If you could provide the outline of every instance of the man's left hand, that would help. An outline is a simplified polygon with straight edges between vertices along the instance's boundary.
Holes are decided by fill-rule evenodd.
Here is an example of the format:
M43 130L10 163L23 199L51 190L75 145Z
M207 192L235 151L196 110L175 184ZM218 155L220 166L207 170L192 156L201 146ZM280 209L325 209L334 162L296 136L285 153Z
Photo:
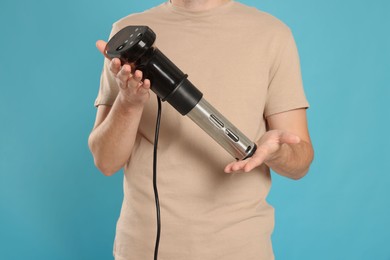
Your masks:
M231 163L226 166L224 170L227 173L242 172L249 172L262 164L273 160L278 157L278 153L281 149L283 144L298 144L301 140L298 136L283 130L270 130L261 137L257 143L257 149L253 156L245 160L241 161L236 161Z

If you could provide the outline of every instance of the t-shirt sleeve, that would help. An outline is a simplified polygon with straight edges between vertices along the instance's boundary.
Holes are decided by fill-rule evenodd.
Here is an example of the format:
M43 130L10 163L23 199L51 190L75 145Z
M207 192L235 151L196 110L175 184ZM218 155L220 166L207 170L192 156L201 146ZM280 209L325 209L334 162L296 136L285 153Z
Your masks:
M95 100L94 104L96 107L100 105L113 105L114 102L119 92L119 87L112 72L111 72L109 68L110 62L111 61L106 58L105 57L103 67L100 79L100 85L98 94L96 99ZM117 32L119 31L115 23L112 28L112 30L110 34L109 39Z
M284 45L281 49L278 56L275 60L274 66L271 69L270 76L270 80L268 88L266 104L265 105L264 116L267 117L271 115L299 108L308 108L309 104L305 96L302 81L299 57L294 39L290 30Z

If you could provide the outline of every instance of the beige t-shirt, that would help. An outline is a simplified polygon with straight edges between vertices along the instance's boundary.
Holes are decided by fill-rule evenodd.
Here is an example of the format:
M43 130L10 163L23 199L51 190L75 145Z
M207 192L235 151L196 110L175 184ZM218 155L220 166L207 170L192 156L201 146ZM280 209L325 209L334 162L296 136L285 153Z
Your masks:
M217 8L202 12L191 12L177 7L168 2L141 13L129 15L114 24L111 36L123 27L130 25L148 25L157 35L156 46L185 73L189 74L189 80L204 93L203 97L252 140L258 140L266 130L266 116L294 109L308 107L302 86L298 56L294 40L288 27L272 16L237 2L231 1ZM159 260L268 260L274 258L270 238L274 224L274 210L265 202L271 183L269 168L263 165L248 173L224 174L223 169L233 158L187 117L181 115L164 101L163 105L158 154L158 185L160 200L162 227L159 254ZM116 259L137 260L153 259L156 232L156 216L152 182L153 143L157 105L154 93L144 109L134 149L124 171L124 198L121 213L117 225L114 252ZM100 90L95 105L113 105L118 92L118 87L105 61Z

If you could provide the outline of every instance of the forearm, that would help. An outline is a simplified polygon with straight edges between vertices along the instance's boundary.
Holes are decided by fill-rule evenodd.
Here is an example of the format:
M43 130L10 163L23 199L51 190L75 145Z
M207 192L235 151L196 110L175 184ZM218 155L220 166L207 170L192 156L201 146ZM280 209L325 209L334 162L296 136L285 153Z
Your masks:
M289 144L285 143L281 145L281 147L270 160L268 160L264 163L268 166L274 171L279 174L292 179L299 179L303 177L308 171L314 155L312 145L308 142L302 140L296 144Z
M119 94L105 120L92 131L89 138L89 146L94 158L96 166L106 175L112 175L125 165L131 154L136 137L139 124L142 114L143 106L128 106L123 100Z

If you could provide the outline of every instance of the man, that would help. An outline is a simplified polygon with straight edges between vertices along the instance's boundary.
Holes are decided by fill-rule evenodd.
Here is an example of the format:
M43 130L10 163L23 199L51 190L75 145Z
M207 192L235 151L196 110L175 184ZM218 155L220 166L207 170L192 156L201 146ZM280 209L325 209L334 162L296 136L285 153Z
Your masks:
M110 37L124 27L130 25L148 25L157 35L156 45L182 70L189 75L190 81L202 91L206 99L252 140L256 140L258 149L252 157L243 161L232 161L232 157L189 119L182 116L167 103L163 103L162 122L160 133L158 168L158 181L161 207L162 229L159 253L159 258L171 260L213 259L236 260L268 260L274 258L270 239L274 223L273 208L267 204L266 197L270 188L270 168L279 174L296 180L306 175L313 157L313 151L307 127L306 112L308 105L302 87L298 55L292 35L288 27L274 17L258 10L230 0L172 0L142 13L130 15L114 23ZM115 259L152 259L156 234L155 211L152 183L152 162L154 127L157 107L154 95L149 90L152 83L147 79L142 81L142 71L133 71L129 65L121 65L119 59L105 60L99 94L96 100L97 112L95 125L89 139L89 145L98 168L108 177L124 167L124 200L117 226L114 250ZM102 53L106 43L98 40L97 47Z

